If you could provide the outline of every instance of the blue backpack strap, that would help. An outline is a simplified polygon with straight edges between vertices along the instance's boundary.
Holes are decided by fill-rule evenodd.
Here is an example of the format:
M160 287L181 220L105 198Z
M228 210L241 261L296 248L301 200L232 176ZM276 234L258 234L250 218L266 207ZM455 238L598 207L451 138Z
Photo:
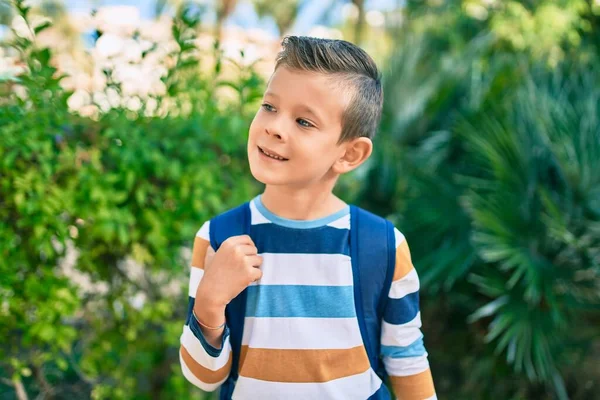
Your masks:
M238 369L245 314L246 300L247 289L244 289L241 293L232 300L226 307L225 313L226 319L230 332L229 338L232 349L232 363L230 375L221 387L219 397L221 399L230 399L238 376ZM247 202L218 216L211 220L209 232L211 246L216 252L222 244L228 237L249 234L251 222L249 203Z
M351 219L350 240L351 258L354 282L354 290L356 311L362 338L367 352L372 369L385 381L385 369L379 356L380 352L381 323L391 284L395 267L395 244L394 227L389 221L356 206L351 206ZM387 399L391 396L383 384L381 388L370 398L379 399Z

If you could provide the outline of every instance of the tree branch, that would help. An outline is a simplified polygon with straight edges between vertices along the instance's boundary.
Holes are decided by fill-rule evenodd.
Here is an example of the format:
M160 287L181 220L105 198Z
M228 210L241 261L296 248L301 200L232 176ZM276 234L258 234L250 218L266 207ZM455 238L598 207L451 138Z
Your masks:
M33 365L33 371L35 378L39 385L41 389L41 391L38 397L42 399L53 399L54 389L50 384L46 378L43 370L43 366L39 365Z
M15 389L18 400L29 400L27 393L21 380L19 376L17 375L12 381L12 385Z

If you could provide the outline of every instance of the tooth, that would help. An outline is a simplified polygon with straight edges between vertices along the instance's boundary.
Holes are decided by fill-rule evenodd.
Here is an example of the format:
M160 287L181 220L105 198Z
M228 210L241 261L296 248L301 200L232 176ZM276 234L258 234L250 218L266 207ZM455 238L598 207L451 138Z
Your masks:
M263 150L262 151L263 153L268 156L275 159L280 160L284 160L284 158L279 156L274 155Z

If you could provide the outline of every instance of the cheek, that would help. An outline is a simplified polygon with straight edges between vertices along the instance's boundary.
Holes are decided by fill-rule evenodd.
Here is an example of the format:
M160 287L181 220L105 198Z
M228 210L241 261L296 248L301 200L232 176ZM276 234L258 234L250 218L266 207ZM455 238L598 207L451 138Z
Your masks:
M308 168L312 168L321 169L330 167L333 162L337 157L336 149L333 143L321 141L313 137L313 138L303 141L301 151L297 153L302 154L303 160Z
M256 115L252 122L251 122L248 133L247 146L247 150L248 156L251 160L252 158L253 152L252 152L256 147L256 138L258 137L259 125L257 119L258 121L258 115Z
M259 115L257 114L252 121L249 128L249 139L253 139L257 132L259 128Z

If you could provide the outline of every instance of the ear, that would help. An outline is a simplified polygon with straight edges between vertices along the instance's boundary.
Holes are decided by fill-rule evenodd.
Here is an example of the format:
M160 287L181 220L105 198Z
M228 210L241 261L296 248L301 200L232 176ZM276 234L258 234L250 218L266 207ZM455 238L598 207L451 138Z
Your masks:
M344 144L345 150L342 155L334 164L332 168L336 173L341 174L349 172L361 165L371 155L373 147L371 139L365 137L361 137L352 140Z

